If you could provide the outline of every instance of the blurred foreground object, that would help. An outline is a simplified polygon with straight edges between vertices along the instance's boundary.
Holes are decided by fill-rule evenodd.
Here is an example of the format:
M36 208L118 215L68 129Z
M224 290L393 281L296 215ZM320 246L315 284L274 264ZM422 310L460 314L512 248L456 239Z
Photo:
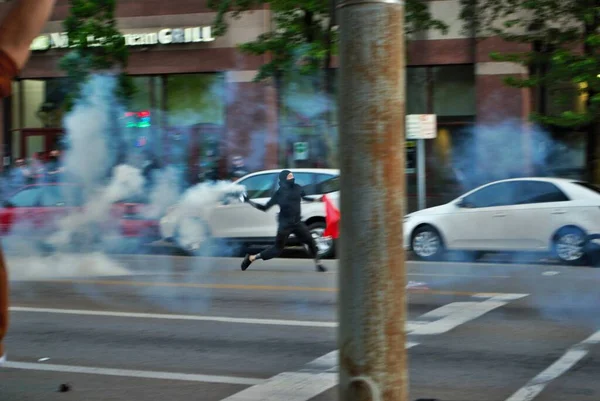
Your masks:
M30 54L30 47L33 40L39 35L50 16L56 0L17 0L0 25L0 97L3 98L10 95L12 86L11 82L18 73L23 67L28 59Z
M340 401L407 401L408 393L407 361L405 348L406 290L404 251L402 244L403 226L403 202L405 190L405 152L404 145L405 111L404 78L405 74L404 3L399 0L346 0L339 3L340 49L339 105L341 172L341 212L344 216L341 225L339 314L340 320L338 339L340 350Z
M40 33L50 16L56 0L17 0L0 25L0 99L11 95L12 81L29 58L31 43ZM9 294L7 269L3 252L0 247L0 365L5 357L4 347L2 342L8 328L9 312L8 308Z

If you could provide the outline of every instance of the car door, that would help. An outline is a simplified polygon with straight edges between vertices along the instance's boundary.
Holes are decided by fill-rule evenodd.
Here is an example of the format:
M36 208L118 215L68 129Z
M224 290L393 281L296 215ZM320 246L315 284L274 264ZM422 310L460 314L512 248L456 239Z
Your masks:
M514 197L516 186L514 182L499 182L484 187L463 198L456 206L455 210L442 218L447 246L451 249L470 250L502 250L502 242L505 235L513 235L515 229L514 218L509 211L510 207L514 204Z
M38 221L39 228L45 232L55 231L58 227L59 221L75 211L82 206L82 195L80 187L73 185L48 185L43 187L41 198L41 209Z
M508 249L517 250L545 250L549 248L552 235L560 228L572 223L569 212L569 197L553 183L545 181L526 180L517 182L518 187L516 204L510 207L509 213L515 217L515 227L510 236L506 236L503 240L502 246Z
M0 210L0 229L3 235L30 235L35 233L35 224L40 212L41 214L40 200L42 189L40 186L29 186L20 190L5 201L3 206Z
M265 213L241 202L237 196L229 196L221 200L213 210L210 217L210 225L213 236L220 238L269 238L275 236L277 227L277 216L279 209L276 205ZM235 183L245 187L247 195L252 201L265 205L274 194L277 177L277 173L266 173L251 176Z

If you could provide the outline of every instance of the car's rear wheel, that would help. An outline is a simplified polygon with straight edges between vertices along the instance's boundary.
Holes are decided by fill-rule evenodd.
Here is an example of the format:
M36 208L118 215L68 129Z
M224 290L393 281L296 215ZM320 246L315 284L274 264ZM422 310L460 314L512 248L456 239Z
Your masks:
M335 244L333 238L329 237L324 237L323 235L326 229L326 223L322 222L315 222L308 226L309 231L314 240L318 250L319 258L324 259L331 258L335 256Z
M580 265L585 263L587 259L587 254L586 250L587 246L587 237L584 231L576 227L566 227L558 231L554 238L553 247L554 255L563 263L571 265Z
M443 258L445 251L443 242L440 234L434 227L427 225L416 228L411 239L411 248L413 252L419 259L429 261L439 260Z

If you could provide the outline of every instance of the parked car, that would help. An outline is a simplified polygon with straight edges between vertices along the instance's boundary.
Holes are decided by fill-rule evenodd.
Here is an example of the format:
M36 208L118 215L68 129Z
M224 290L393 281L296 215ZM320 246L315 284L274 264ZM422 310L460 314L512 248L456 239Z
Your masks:
M220 192L213 195L211 203L184 213L181 205L173 207L160 221L160 229L163 239L174 242L187 252L197 252L209 238L224 240L242 245L242 247L267 245L274 243L277 226L278 206L273 207L266 213L255 209L244 203L239 193L245 191L248 197L258 203L265 204L277 190L279 169L258 172L244 176L229 187L220 187L213 189ZM330 169L290 169L294 174L296 183L303 187L307 196L319 197L326 194L331 198L333 203L339 208L339 171ZM302 217L316 241L320 256L324 258L331 257L336 253L333 239L322 237L326 227L326 212L324 202L302 202ZM293 236L290 241L290 245L297 245Z
M47 237L57 231L60 220L83 210L85 203L84 195L81 187L76 184L61 183L57 184L40 184L25 186L4 200L0 212L0 235L22 236L39 239ZM137 237L146 235L153 230L158 238L158 225L156 219L152 228L152 222L148 220L139 221L133 218L146 206L141 202L124 199L113 204L110 210L110 216L106 216L101 227L96 227L99 235L109 232L113 234L130 237ZM82 238L73 238L75 242Z
M580 264L585 260L588 235L600 233L600 188L579 180L552 178L524 178L499 181L482 186L444 205L423 210L407 215L404 221L404 246L422 260L440 260L447 251L463 251L473 259L486 252L549 252L563 262L570 264Z

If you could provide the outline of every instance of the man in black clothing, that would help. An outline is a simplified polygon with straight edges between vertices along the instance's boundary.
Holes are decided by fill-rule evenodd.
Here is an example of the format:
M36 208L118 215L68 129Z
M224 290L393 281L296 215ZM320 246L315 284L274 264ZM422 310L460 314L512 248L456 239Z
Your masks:
M266 211L277 204L280 208L280 212L278 218L278 228L276 238L275 245L260 253L255 255L246 255L240 268L244 271L257 259L267 260L272 259L280 255L284 249L289 236L293 233L302 243L307 245L315 261L316 270L320 272L325 272L326 268L320 263L317 247L315 241L307 227L302 221L301 216L301 200L312 202L323 201L323 198L315 199L307 197L301 186L295 184L293 173L288 170L283 170L279 176L279 181L280 187L271 199L264 205L258 204L249 200L247 196L244 197L245 202L259 210Z

